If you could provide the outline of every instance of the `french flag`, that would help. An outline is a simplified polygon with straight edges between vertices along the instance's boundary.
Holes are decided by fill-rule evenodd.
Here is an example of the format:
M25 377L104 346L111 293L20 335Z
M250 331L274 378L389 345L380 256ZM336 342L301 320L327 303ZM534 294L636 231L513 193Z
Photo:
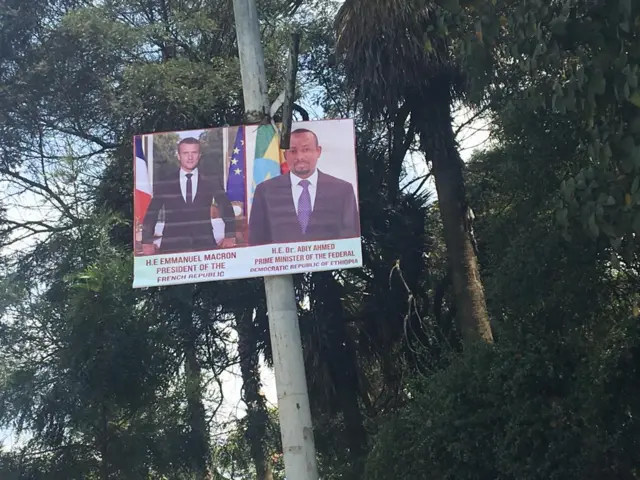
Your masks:
M143 148L142 136L134 136L135 163L134 172L135 183L134 202L134 216L139 223L142 223L146 212L152 199L152 186L149 177L148 165Z

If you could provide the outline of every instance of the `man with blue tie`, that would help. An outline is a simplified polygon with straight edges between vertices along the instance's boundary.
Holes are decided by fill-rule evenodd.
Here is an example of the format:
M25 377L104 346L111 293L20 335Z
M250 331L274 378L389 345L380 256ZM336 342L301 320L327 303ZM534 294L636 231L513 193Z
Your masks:
M215 177L203 175L198 168L201 156L200 142L197 138L184 138L178 145L177 154L180 166L179 170L175 170L155 184L154 193L143 222L142 237L143 254L148 255L159 253L172 253L214 249L218 246L214 238L211 220L211 208L214 200L225 224L225 236L220 245L223 249L235 246L235 216L233 208L219 179ZM165 219L161 243L158 253L153 242L153 237L158 214L164 206Z
M317 169L317 164L322 152L322 148L315 133L307 129L298 129L291 132L290 147L284 154L290 173L272 178L257 185L254 195L249 221L249 245L355 238L360 236L358 209L353 187L350 183L327 174Z

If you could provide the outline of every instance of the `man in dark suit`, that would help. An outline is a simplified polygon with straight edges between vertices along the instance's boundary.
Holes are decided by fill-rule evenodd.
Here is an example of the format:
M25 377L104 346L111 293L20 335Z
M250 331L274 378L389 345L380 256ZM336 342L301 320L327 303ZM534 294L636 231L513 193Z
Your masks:
M315 134L308 129L298 129L291 132L290 148L284 155L290 172L262 182L256 187L249 222L249 245L258 245L278 243L354 238L360 236L358 209L353 187L350 183L319 171L317 165L322 149Z
M217 247L214 237L211 218L211 209L214 199L225 224L225 237L220 244L221 248L235 247L235 216L233 208L221 183L216 177L204 176L198 169L201 153L199 140L195 138L185 138L178 145L177 154L180 165L179 169L172 172L156 184L152 200L143 221L142 238L143 254L185 252L212 249ZM165 215L164 226L160 248L158 253L152 240L159 212L163 206Z

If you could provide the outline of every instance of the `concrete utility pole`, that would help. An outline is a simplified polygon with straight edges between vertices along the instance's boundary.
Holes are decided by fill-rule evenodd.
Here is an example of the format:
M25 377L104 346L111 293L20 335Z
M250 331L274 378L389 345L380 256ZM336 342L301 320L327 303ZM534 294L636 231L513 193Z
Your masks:
M275 372L281 433L286 477L289 480L319 480L308 393L297 312L297 308L292 275L264 277ZM261 123L268 117L269 107L264 60L255 0L233 0L238 45L246 116L249 123Z

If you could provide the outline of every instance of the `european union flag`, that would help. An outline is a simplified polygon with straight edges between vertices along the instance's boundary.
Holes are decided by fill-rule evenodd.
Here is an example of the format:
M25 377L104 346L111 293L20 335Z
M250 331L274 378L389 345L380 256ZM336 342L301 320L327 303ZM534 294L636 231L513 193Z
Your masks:
M242 211L245 212L246 190L246 164L244 134L244 127L240 126L237 131L229 165L227 180L227 193L228 197L231 202L240 202L242 206Z

